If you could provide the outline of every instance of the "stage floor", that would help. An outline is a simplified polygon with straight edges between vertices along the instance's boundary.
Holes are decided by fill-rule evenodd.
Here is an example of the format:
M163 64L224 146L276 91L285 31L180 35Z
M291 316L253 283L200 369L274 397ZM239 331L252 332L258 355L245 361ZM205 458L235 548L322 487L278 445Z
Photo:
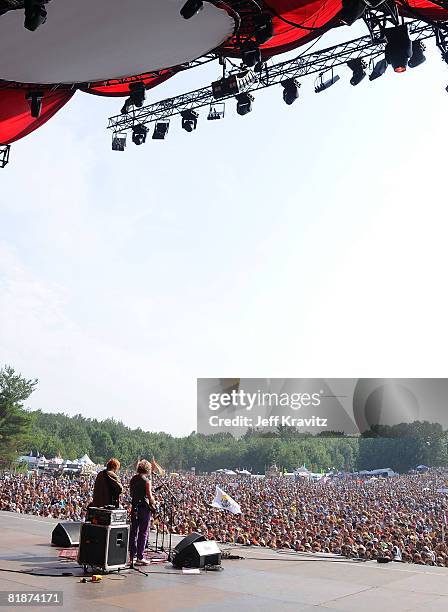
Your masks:
M130 571L105 576L100 583L79 583L83 570L73 561L58 558L58 549L50 546L51 532L58 521L0 511L0 569L52 574L48 577L0 571L0 591L62 590L64 598L63 610L97 612L120 610L143 610L166 611L189 610L213 611L266 610L325 611L332 610L358 612L378 610L440 612L448 610L448 569L392 563L383 565L372 562L362 563L345 560L337 557L275 552L266 549L243 547L233 548L232 553L245 557L245 560L223 560L223 572L202 572L198 575L185 575L167 563L142 569L151 575L146 576ZM62 572L72 573L72 576L60 577ZM47 609L39 605L38 610Z

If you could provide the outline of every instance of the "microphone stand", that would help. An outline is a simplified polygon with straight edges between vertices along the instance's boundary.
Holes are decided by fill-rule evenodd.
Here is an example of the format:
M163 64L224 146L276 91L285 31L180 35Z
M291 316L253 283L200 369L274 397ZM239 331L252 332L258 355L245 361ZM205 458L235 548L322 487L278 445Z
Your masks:
M169 532L168 547L168 560L171 561L172 557L172 534L174 519L174 503L179 504L180 500L172 491L167 483L162 483L158 489L161 488L165 489L166 495L163 505L163 514L162 523L163 525L161 551L164 551L165 535L165 528L167 513L167 506L168 508L168 518L169 522L168 527ZM157 530L156 541L156 552L157 550L158 532ZM170 500L167 503L166 497Z

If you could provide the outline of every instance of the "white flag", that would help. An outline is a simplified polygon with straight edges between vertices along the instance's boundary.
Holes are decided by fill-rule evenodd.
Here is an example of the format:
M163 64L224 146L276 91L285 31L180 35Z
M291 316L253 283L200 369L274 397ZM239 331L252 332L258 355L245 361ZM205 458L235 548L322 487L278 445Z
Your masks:
M215 497L211 505L222 510L227 510L234 514L241 514L241 509L239 504L221 489L216 485L216 490Z

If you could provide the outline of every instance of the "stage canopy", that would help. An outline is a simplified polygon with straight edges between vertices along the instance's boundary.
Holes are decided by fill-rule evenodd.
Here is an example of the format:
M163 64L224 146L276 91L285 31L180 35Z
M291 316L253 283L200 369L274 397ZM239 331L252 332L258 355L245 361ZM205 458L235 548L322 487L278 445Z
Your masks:
M9 144L37 129L66 104L77 90L101 96L129 96L129 84L140 80L147 89L153 88L187 67L187 63L211 52L230 57L240 57L241 37L251 38L254 34L257 14L273 18L273 36L259 47L264 59L292 50L341 25L339 17L343 0L235 0L203 2L203 10L188 20L179 15L186 0L43 0L49 18L34 31L23 28L25 0L0 0L0 144ZM405 16L438 20L448 19L448 11L427 0L397 0L398 9ZM28 95L34 91L43 99L39 117L31 117Z

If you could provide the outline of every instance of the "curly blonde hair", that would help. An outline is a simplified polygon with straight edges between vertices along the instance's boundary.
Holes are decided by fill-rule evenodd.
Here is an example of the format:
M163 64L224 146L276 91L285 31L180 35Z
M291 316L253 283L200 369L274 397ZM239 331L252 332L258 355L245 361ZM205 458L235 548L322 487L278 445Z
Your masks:
M142 474L147 474L151 473L151 465L149 461L145 460L142 460L138 463L137 468L137 473Z

